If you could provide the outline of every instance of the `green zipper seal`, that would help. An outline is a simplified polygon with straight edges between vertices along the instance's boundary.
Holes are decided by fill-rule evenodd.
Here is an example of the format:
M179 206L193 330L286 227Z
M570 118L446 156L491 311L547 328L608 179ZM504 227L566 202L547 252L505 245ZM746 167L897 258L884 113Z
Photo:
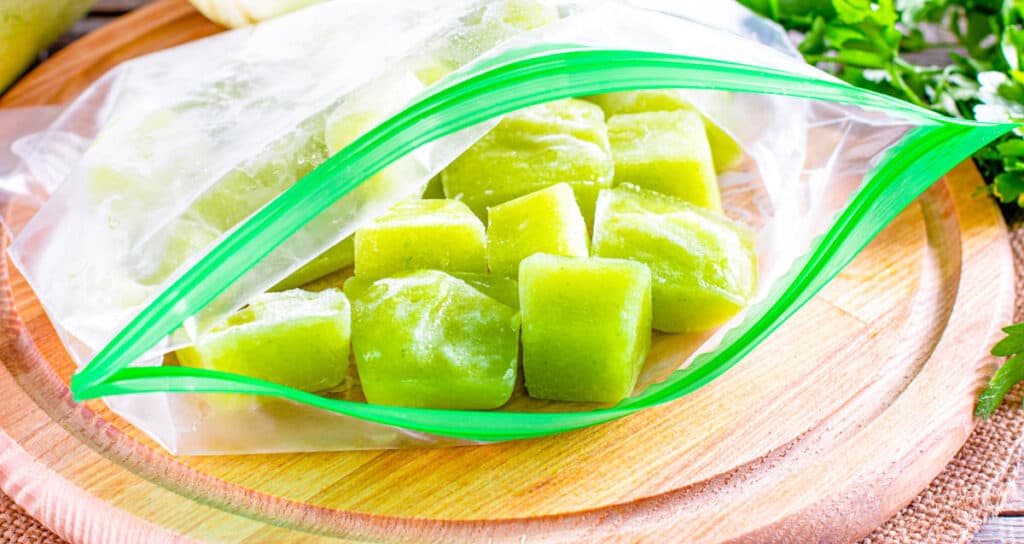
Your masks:
M481 63L437 85L403 111L382 123L322 164L243 223L160 294L99 352L89 365L72 378L71 387L75 400L153 392L238 393L279 397L348 416L422 432L480 441L512 440L548 435L602 423L682 397L705 385L732 367L817 293L870 242L873 237L936 180L980 148L1016 127L952 119L897 99L827 79L817 79L771 69L723 61L653 52L585 48L573 44L513 50ZM743 322L726 333L718 348L698 355L689 366L613 407L583 412L544 413L455 411L396 407L330 399L258 379L215 371L180 367L127 367L198 312L273 250L327 208L388 165L422 145L490 119L532 105L575 96L657 88L688 88L777 95L847 104L880 111L919 124L889 149L831 226L773 287L762 301L750 307Z

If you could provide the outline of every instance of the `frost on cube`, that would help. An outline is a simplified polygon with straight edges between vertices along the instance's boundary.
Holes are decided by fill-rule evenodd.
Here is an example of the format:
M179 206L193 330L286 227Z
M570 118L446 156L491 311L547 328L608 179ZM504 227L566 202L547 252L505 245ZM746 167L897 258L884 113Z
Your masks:
M586 225L574 197L572 189L568 184L561 183L488 209L487 246L488 263L492 274L514 278L518 276L519 262L534 253L584 257L588 255L588 235Z
M349 366L350 310L348 300L341 291L334 289L314 293L295 290L260 295L246 307L234 314L191 347L178 350L177 358L183 366L221 371L248 376L311 392L323 391L341 384Z
M518 356L520 319L517 310L486 295L466 282L439 271L422 270L371 281L356 276L345 283L345 291L353 297L353 349L361 383L369 403L441 409L489 409L499 407L508 401L513 391Z
M602 192L599 199L593 243L594 254L603 257L628 259L646 264L653 274L653 325L655 329L670 332L699 331L723 324L747 304L755 289L757 280L757 262L753 247L753 235L745 228L720 215L711 213L683 201L655 193L626 186Z
M400 203L374 221L358 231L355 236L355 274L370 279L377 279L403 271L430 269L454 272L487 273L484 225L463 203L451 200L408 200Z
M721 212L721 199L707 139L700 116L693 112L674 111L615 115L608 121L608 129L615 162L615 185L626 183L681 198L705 209Z
M523 260L520 270L520 297L523 325L522 338L525 385L531 397L554 400L587 402L617 402L631 393L649 349L651 340L651 276L646 266L626 260L564 257L537 254Z
M679 90L670 89L623 92L589 96L585 99L600 106L608 118L621 114L668 111L697 111ZM744 154L742 147L734 138L711 119L702 115L702 120L711 150L716 172L724 172L739 163ZM704 95L708 98L702 106L707 107L709 103L714 106L713 111L706 113L724 116L730 115L733 107L731 94L719 92L712 95Z
M588 223L593 216L594 204L599 190L611 186L614 170L603 113L598 106L585 101L570 99L538 105L511 114L443 171L442 181L446 197L464 201L482 219L488 208L562 182L568 183L573 189L581 210Z

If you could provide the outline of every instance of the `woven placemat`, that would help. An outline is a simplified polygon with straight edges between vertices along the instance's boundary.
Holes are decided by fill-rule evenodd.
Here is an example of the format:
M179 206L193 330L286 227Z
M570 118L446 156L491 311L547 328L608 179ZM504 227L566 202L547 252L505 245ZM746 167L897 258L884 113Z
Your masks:
M989 419L981 422L957 455L940 475L907 507L864 540L861 544L902 543L930 543L943 544L968 542L987 519L997 511L1011 483L1015 481L1022 458L1022 436L1024 432L1024 412L1021 407L1024 388L1018 387L1011 392L1003 406ZM0 492L0 543L32 543L59 544L65 542L29 515L6 495ZM1024 321L1024 210L1007 210L1011 245L1016 265L1015 321Z
M54 534L39 522L30 516L7 495L0 491L0 543L35 544L39 543L46 544L64 544L64 540Z

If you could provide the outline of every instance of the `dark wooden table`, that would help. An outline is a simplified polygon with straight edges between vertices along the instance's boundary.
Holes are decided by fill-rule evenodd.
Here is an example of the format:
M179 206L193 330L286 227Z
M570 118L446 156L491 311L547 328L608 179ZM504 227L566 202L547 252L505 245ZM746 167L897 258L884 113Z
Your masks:
M1024 542L1024 475L1017 480L1015 488L1009 491L1007 499L1001 507L1000 513L988 522L975 537L974 544L991 544L1020 543ZM56 44L41 55L41 60L76 39L100 27L128 11L150 2L151 0L98 0L96 4L87 17L76 23L70 31L60 38Z

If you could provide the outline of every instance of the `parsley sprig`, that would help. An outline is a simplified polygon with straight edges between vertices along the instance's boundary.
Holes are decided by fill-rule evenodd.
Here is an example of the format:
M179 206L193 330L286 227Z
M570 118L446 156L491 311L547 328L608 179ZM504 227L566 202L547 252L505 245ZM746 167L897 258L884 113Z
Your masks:
M744 4L800 34L798 48L808 61L855 85L898 97L948 115L972 119L1006 122L1024 122L1024 0L739 0ZM1022 132L1006 136L978 153L975 159L993 194L1003 202L1024 206L1024 141Z
M1008 335L991 349L992 355L1009 358L997 371L991 379L988 385L979 397L975 409L975 415L987 418L997 409L1010 389L1016 384L1024 380L1024 323L1019 323L1002 329Z
M799 50L807 61L852 84L894 96L947 115L985 121L1024 123L1024 0L738 0L755 11L774 20L795 33ZM1024 130L1018 129L978 152L974 159L987 183L987 190L1002 202L1024 207ZM1008 336L994 347L991 354L1008 358L979 397L975 413L983 418L992 414L1013 385L1024 380L1024 323L1004 328Z

